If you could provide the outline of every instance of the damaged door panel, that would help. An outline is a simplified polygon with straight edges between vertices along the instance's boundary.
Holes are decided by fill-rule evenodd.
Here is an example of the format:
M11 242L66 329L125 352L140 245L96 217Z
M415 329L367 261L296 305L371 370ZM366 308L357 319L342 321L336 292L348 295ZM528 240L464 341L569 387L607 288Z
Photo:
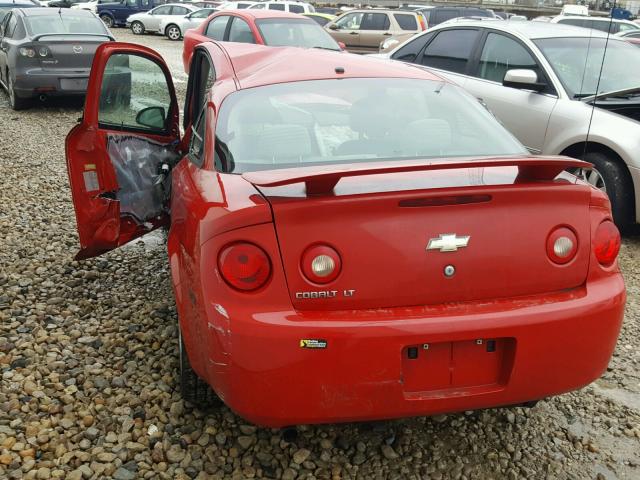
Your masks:
M81 246L76 259L89 258L113 249L168 223L168 210L170 191L170 171L181 158L178 122L178 107L170 75L162 58L151 50L138 45L111 43L100 46L95 55L88 87L83 118L67 137L66 148L67 163Z

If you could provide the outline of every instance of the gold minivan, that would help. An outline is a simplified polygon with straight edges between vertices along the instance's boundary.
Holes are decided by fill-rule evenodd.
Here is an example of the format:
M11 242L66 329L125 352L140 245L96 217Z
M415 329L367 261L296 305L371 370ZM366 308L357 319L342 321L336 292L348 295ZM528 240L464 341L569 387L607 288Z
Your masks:
M325 25L325 28L336 41L345 43L347 51L355 53L377 53L382 42L389 37L402 35L408 37L425 30L426 23L421 13L412 11L380 9L363 9L359 10L351 10Z

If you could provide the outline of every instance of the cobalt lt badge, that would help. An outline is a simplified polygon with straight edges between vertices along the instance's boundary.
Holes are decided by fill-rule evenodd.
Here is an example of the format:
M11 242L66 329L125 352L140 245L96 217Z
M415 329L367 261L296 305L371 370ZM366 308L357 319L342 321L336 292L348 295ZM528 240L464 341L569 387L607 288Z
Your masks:
M429 239L429 241L426 250L438 250L441 252L453 252L468 245L471 236L462 236L458 237L455 233L452 234L442 234L438 237Z

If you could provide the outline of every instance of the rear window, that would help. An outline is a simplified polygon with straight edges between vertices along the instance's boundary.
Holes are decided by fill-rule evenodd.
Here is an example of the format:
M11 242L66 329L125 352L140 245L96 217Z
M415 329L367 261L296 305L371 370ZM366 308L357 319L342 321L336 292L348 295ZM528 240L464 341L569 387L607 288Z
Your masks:
M431 20L429 23L430 27L444 22L453 18L456 18L463 15L459 9L439 9L431 14Z
M55 14L49 15L27 16L24 19L27 29L32 35L51 34L79 34L102 35L107 34L101 20L92 16L58 15L57 10L53 10Z
M290 46L308 48L321 48L333 50L340 50L339 46L333 38L321 27L311 19L301 18L273 18L269 19L260 19L255 22L264 40L265 45L272 46Z
M493 15L487 10L476 8L472 8L472 7L466 9L464 15L467 16L473 16L480 17L493 18Z
M418 30L418 27L416 18L414 15L404 14L394 14L395 19L402 30L408 30L413 31Z
M250 171L383 160L388 161L412 159L522 155L527 152L476 99L455 85L428 80L389 78L353 78L337 80L322 80L285 83L241 90L229 95L221 106L216 127L216 153L224 171L238 173Z

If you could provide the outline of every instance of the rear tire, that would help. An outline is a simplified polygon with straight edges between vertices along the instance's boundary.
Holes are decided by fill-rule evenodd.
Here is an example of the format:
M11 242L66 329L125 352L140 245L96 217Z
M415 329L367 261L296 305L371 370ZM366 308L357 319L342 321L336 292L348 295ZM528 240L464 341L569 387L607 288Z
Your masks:
M145 29L144 25L140 22L138 21L134 21L131 25L131 30L133 34L137 35L141 35L145 33Z
M9 98L9 102L12 109L16 111L25 109L28 105L29 101L30 100L18 97L15 91L15 87L13 81L9 72L7 70L7 91Z
M100 18L103 22L107 28L112 28L114 25L114 20L111 16L107 14L102 14L104 15L100 15Z
M165 30L165 34L170 40L175 41L179 41L182 36L180 29L177 25L173 24L170 24Z
M628 172L620 160L611 157L603 153L597 152L588 152L582 158L595 166L592 172L586 171L580 176L589 183L606 192L610 199L614 221L618 227L623 232L629 232L635 224L635 201L633 184Z
M179 369L181 394L184 400L189 402L198 408L203 409L207 409L221 404L220 400L207 383L200 378L191 367L180 330L179 331Z

